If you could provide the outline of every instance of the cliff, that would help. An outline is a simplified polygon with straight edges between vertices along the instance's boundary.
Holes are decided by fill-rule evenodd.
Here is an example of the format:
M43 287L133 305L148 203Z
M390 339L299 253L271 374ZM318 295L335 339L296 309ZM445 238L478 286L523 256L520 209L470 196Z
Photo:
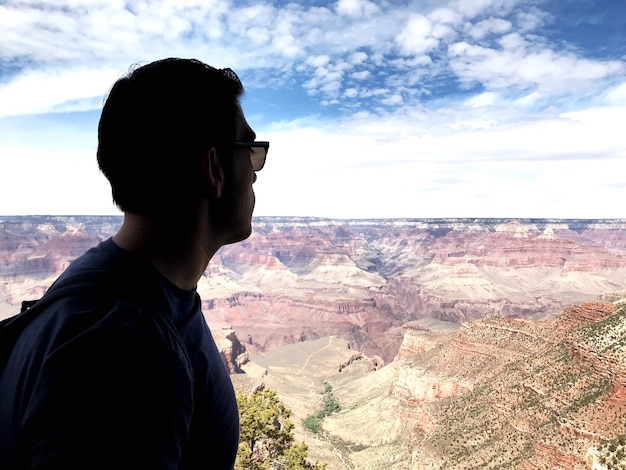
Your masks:
M590 452L606 441L617 438L626 427L626 354L626 309L600 303L588 303L568 308L559 318L541 321L489 317L466 323L455 332L433 339L431 332L409 328L400 357L380 371L367 374L348 385L338 377L332 380L335 394L345 411L327 418L324 427L329 439L342 442L344 447L361 450L349 455L355 465L388 463L388 468L458 469L499 468L521 469L542 468L587 469ZM356 434L351 430L366 427L368 432ZM394 464L389 464L387 458L391 452L395 455ZM408 342L416 352L411 355L405 346ZM378 424L377 416L391 417Z
M626 290L626 221L616 220L462 219L331 220L308 218L254 218L251 238L219 250L198 285L209 324L232 328L250 351L265 352L285 344L335 335L345 338L354 347L370 355L380 355L387 363L397 355L402 341L401 329L406 323L432 318L458 324L487 316L546 317L558 315L566 306ZM0 217L0 316L14 312L24 298L37 298L72 259L115 232L121 221L120 217Z

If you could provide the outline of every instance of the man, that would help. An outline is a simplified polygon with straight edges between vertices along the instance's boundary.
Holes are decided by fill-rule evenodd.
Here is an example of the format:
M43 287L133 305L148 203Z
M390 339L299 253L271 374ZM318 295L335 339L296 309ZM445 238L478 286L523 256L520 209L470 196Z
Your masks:
M115 83L104 105L98 129L98 163L110 183L114 201L125 214L120 231L73 262L41 300L43 306L22 332L0 377L0 469L231 469L234 463L238 442L238 413L232 384L200 309L200 299L194 288L218 248L250 236L256 174L263 166L269 143L254 142L255 134L246 121L238 100L244 91L236 74L229 69L218 70L196 60L166 59L140 67Z

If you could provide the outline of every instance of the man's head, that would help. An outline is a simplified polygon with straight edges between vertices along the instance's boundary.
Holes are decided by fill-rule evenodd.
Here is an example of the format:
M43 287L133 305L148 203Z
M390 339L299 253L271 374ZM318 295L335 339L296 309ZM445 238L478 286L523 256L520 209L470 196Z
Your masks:
M168 217L187 209L203 196L201 157L213 146L221 156L232 154L231 142L236 140L237 128L243 116L239 102L244 89L236 74L230 69L218 70L197 60L169 58L137 68L114 84L105 103L98 128L98 162L101 170L111 183L114 202L125 212L157 217Z

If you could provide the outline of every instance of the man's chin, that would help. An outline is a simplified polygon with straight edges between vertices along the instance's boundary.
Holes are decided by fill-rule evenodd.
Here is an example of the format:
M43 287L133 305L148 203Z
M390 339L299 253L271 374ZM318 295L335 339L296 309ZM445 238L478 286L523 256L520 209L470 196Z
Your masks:
M242 231L235 232L234 231L232 235L225 244L233 244L242 241L246 239L250 236L252 232L252 228L251 223L246 228L241 230Z

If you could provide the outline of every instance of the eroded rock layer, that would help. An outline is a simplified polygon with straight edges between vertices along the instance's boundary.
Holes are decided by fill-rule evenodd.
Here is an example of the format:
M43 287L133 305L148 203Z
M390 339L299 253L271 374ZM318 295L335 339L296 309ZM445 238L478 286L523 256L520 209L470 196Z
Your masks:
M528 317L557 315L568 305L607 296L626 289L626 221L616 220L453 219L333 220L307 218L254 218L252 236L246 241L220 249L198 285L204 304L204 311L212 325L233 329L248 350L262 352L285 344L333 335L342 336L364 353L381 356L387 363L397 355L403 338L398 329L405 323L429 318L460 323L490 315ZM121 222L121 217L40 217L0 217L0 317L14 312L22 299L39 297L61 271L78 255L114 233Z

